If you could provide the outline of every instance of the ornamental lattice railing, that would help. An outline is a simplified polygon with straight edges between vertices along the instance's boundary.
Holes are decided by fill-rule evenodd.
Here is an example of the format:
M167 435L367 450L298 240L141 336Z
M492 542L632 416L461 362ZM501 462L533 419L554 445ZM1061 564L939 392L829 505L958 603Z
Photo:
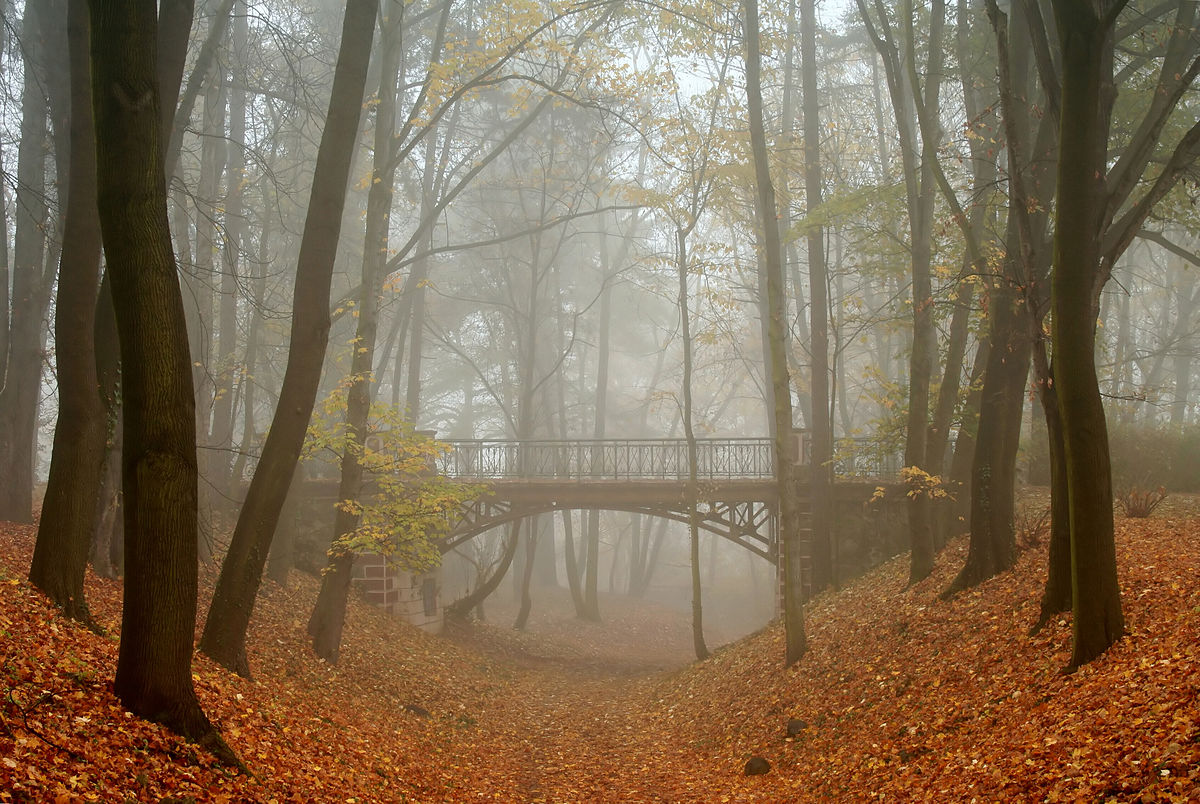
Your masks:
M684 479L688 477L688 448L685 439L614 439L610 440L461 440L444 442L450 449L438 459L438 471L449 477L477 479L594 479L603 480ZM773 477L773 445L769 438L697 439L697 465L699 479L768 479Z

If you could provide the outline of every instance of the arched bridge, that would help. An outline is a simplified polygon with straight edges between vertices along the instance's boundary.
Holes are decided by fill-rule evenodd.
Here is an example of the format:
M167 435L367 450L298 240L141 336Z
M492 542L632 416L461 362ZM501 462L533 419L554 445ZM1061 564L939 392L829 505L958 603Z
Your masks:
M531 515L562 510L597 509L627 511L688 522L695 509L699 527L731 540L769 561L776 560L774 513L780 496L774 475L773 440L764 438L699 439L696 443L697 480L694 486L689 482L688 442L681 439L542 440L509 441L473 440L443 442L449 447L438 461L438 472L453 479L487 484L492 493L466 507L451 534L443 541L442 550L448 552L486 530Z

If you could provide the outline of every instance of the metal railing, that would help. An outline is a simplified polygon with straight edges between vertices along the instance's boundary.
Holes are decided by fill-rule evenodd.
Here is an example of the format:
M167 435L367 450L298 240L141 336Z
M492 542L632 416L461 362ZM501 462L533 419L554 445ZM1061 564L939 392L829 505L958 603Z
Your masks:
M438 471L448 477L477 479L538 478L627 480L648 479L685 479L688 475L688 443L681 439L608 439L602 440L460 440L443 442L450 448L438 460ZM697 439L698 476L702 479L764 479L773 477L773 445L769 438Z

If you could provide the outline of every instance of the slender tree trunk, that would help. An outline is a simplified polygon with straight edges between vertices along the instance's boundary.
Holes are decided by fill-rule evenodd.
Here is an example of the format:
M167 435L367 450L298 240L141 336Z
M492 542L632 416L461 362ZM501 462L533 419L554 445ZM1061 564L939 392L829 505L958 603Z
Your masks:
M687 238L698 219L694 216L688 226L676 229L676 252L678 287L678 295L683 353L682 402L682 419L687 447L688 477L687 493L689 512L689 552L692 601L691 605L693 646L696 657L701 660L708 658L709 652L704 639L699 529L697 505L698 501L698 466L697 445L693 427L692 396L693 363L688 284L688 261Z
M382 66L375 120L374 152L375 160L368 197L361 287L346 409L348 438L342 459L337 510L331 550L333 559L322 575L320 591L309 622L314 652L330 663L336 663L339 653L354 556L339 544L351 537L358 527L361 514L347 503L362 501L364 472L359 458L369 427L372 373L377 338L379 298L382 293L390 216L395 181L394 152L394 122L402 40L400 36L402 16L394 5L389 4L383 22Z
M288 362L278 406L221 570L200 645L200 649L224 667L244 675L250 673L245 654L245 636L271 542L304 439L320 380L329 329L329 293L340 230L350 164L356 140L378 0L348 0L326 124L320 145L298 261Z
M105 418L97 385L94 334L101 237L96 200L96 171L87 7L86 0L70 0L67 20L71 94L70 149L70 177L55 317L55 336L59 400L50 472L29 580L45 592L70 617L94 627L86 602L83 586L104 456Z
M964 402L951 463L948 486L954 497L952 504L942 508L946 521L940 529L947 539L960 533L969 526L972 494L971 479L977 445L978 428L982 403L982 382L991 347L990 340L985 336L978 342L970 376L970 389Z
M481 606L500 584L510 568L520 542L520 519L511 524L500 562L490 577L485 580L467 595L446 607L446 617L453 619L463 619L474 609Z
M93 344L98 387L103 410L106 440L102 483L98 493L92 539L92 565L97 574L107 577L118 577L123 571L123 517L121 468L123 463L120 391L120 347L111 289L111 279L106 270L101 280L95 307Z
M600 439L605 437L607 420L611 327L611 284L606 283L600 298L599 341L597 347L595 414L592 438ZM599 550L600 542L600 512L594 509L587 512L586 545L586 558L583 589L584 603L583 619L599 622L601 618L598 600ZM611 266L605 265L606 271L612 271Z
M257 446L258 434L256 409L258 384L256 378L265 322L263 312L266 299L267 268L270 262L271 222L273 216L268 213L263 216L259 232L259 251L257 263L252 266L252 296L249 328L247 334L244 362L243 395L243 423L242 434L232 470L232 480L236 487L239 504L241 499L247 460Z
M812 510L813 550L812 584L814 592L836 582L833 555L834 534L833 487L833 436L829 360L829 298L824 231L818 223L808 228L807 243L811 313L810 318L812 458L809 475ZM823 184L820 145L821 134L816 53L815 0L801 0L802 67L804 131L805 196L809 216L820 219L819 210L823 202Z
M1171 408L1170 424L1173 430L1181 430L1184 426L1191 390L1193 361L1196 353L1197 338L1194 331L1193 321L1197 307L1200 303L1200 295L1195 290L1197 282L1194 270L1187 270L1180 260L1178 284L1175 289L1177 297L1177 328L1183 335L1179 341L1173 358L1174 392Z
M200 306L198 318L193 324L193 339L199 331L204 350L195 357L194 368L204 376L198 388L209 393L198 397L197 441L200 446L202 481L199 492L200 519L198 535L200 561L211 561L214 545L213 522L216 499L222 494L220 477L227 472L227 453L212 445L212 421L215 410L231 399L228 377L222 377L219 366L214 364L212 349L214 313L214 288L224 286L216 267L218 190L226 162L225 123L225 91L219 69L209 83L203 110L203 132L198 189L193 201L195 212L195 249L194 264L199 292L196 298Z
M583 619L586 611L580 567L578 562L574 534L573 511L563 510L561 514L564 536L564 555L566 576L576 616ZM568 425L566 419L565 384L566 380L563 372L558 372L556 386L557 395L559 438L566 440L569 436ZM560 354L563 348L563 344L565 328L561 325L557 328L560 335Z
M242 252L245 247L244 190L245 186L247 106L245 64L248 32L244 8L234 18L232 51L236 71L230 73L228 112L229 142L227 148L223 238L221 251L223 258L218 324L217 383L220 392L214 403L211 428L208 440L210 476L213 487L214 514L220 514L222 519L234 510L233 437L236 409L234 389L236 379L243 375L236 364L238 340L238 295L241 284L239 273Z
M530 587L534 571L536 551L538 546L538 539L536 516L530 521L525 540L526 546L523 569L520 584L519 596L520 604L519 610L513 626L514 630L525 630L531 612L532 602Z
M800 659L807 647L803 619L802 549L799 498L791 446L793 425L790 384L784 340L786 328L783 292L783 266L776 219L776 204L766 145L762 111L760 37L757 0L745 0L746 87L751 147L755 173L757 215L764 246L760 259L765 260L767 281L764 289L767 302L773 408L774 412L776 477L780 494L779 526L784 580L785 665L790 666Z
M46 198L47 109L49 104L45 93L48 50L44 32L49 21L42 18L53 10L52 3L26 3L21 35L24 70L20 139L18 153L11 309L8 337L8 352L4 385L0 392L0 521L33 522L34 447L39 390L44 362L41 347L43 317L52 278L45 268L46 233L49 229L49 209Z
M267 577L285 588L288 584L290 571L295 561L295 552L296 534L304 491L304 483L306 476L303 463L298 461L292 480L270 548L266 570Z
M1051 383L1043 383L1039 391L1047 429L1051 492L1050 538L1048 551L1047 578L1040 603L1038 619L1031 629L1031 633L1037 633L1056 615L1072 609L1071 529L1064 434L1058 403L1056 386ZM1049 373L1053 377L1053 367Z

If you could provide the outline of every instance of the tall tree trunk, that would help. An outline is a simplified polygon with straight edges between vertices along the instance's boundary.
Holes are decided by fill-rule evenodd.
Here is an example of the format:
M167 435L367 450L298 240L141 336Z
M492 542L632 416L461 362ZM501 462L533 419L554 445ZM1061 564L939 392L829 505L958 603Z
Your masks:
M751 148L755 174L757 216L764 246L760 259L765 261L766 287L760 289L767 301L773 409L776 474L780 497L779 526L783 571L785 642L785 665L790 666L800 659L807 647L803 619L802 555L800 510L792 443L792 412L790 382L784 338L786 332L782 256L776 222L776 204L766 145L762 111L760 36L757 0L745 0L744 40L746 47L746 88Z
M526 547L519 591L519 610L513 626L514 630L525 630L531 612L532 602L530 591L530 586L533 575L539 538L537 530L537 516L530 519L525 538Z
M226 148L226 182L224 204L224 226L222 243L223 269L221 273L216 374L219 393L214 402L212 421L208 439L210 479L212 485L213 517L223 519L234 510L233 437L236 410L234 389L236 378L246 375L238 369L235 356L238 344L238 295L241 284L239 273L242 252L245 246L244 194L246 159L247 102L245 65L248 34L246 16L243 10L234 18L232 50L236 71L230 73L230 88L228 94L228 144Z
M978 342L970 376L969 391L964 402L950 466L948 487L954 496L952 504L942 508L945 521L940 531L947 539L962 532L969 522L972 494L971 479L975 456L982 395L982 382L991 347L990 340L985 336Z
M156 4L153 0L118 5L96 1L90 7L99 211L121 345L124 422L124 494L127 517L125 598L114 691L125 707L205 746L224 762L241 765L201 710L192 686L191 665L197 598L196 540L197 492L194 403L184 312L168 225L155 68Z
M1189 270L1179 261L1178 283L1175 289L1177 297L1177 329L1183 334L1177 345L1173 359L1174 391L1171 407L1170 422L1172 429L1181 430L1184 426L1191 390L1193 361L1195 356L1197 340L1192 322L1195 317L1196 309L1200 304L1200 291L1195 290L1197 284L1194 270Z
M360 508L346 504L361 501L363 494L363 467L359 459L369 427L372 373L377 338L379 301L383 286L391 208L395 182L394 141L396 97L402 43L401 28L403 17L396 5L389 3L383 18L381 72L375 118L374 147L375 162L368 197L360 295L346 408L347 442L342 458L337 510L330 553L332 560L322 575L320 591L309 622L314 652L331 663L337 663L354 558L343 544L359 526Z
M269 549L298 459L318 389L330 325L329 300L332 271L339 238L349 170L357 135L378 0L348 0L325 128L320 143L298 261L288 362L275 415L224 561L199 647L225 668L244 674L250 673L245 654L245 636Z
M211 444L213 411L232 398L227 376L222 379L219 366L214 366L212 347L214 287L223 286L216 269L218 190L226 162L225 115L226 98L221 72L217 70L208 85L203 112L203 132L198 190L193 199L195 214L195 241L194 264L199 293L196 297L199 307L197 320L192 324L192 339L199 331L204 351L195 356L194 369L204 376L198 388L210 392L198 397L197 441L200 447L202 481L199 492L200 517L198 536L200 559L207 563L212 557L214 545L213 522L216 499L221 495L221 478L227 471L228 454Z
M1102 21L1092 8L1066 0L1054 0L1063 57L1059 143L1058 190L1055 219L1052 295L1052 335L1055 347L1055 378L1063 427L1071 537L1073 605L1073 651L1069 666L1074 669L1096 658L1125 633L1116 563L1111 475L1107 428L1095 367L1095 340L1100 258L1097 226L1105 200L1103 184L1107 158L1107 120L1099 119L1110 106L1101 96L1114 91L1111 82L1113 20Z
M272 240L271 213L265 213L259 227L258 260L251 265L252 291L250 321L247 335L244 362L242 405L243 410L242 433L232 472L232 479L237 488L238 503L241 499L241 487L244 482L246 461L257 445L258 433L256 412L258 383L256 377L258 370L259 351L262 345L265 322L263 313L266 297L267 268L270 262L270 244Z
M693 216L687 226L676 228L676 262L678 285L678 296L683 354L682 399L681 409L687 452L688 474L687 493L688 503L689 553L692 600L691 604L693 647L697 659L704 660L710 655L703 635L703 616L698 513L698 460L696 439L693 426L692 397L693 363L688 284L688 261L687 238L699 217Z
M814 592L836 582L833 554L834 535L833 484L834 480L832 419L829 360L829 297L824 232L820 223L808 226L807 247L809 274L810 318L812 463L808 470L812 508L813 557L812 582ZM823 183L820 150L821 128L820 123L816 45L815 0L801 0L802 64L805 184L806 207L810 218L820 220L819 210L823 202Z
M911 470L908 512L911 546L910 585L924 579L933 571L934 553L931 498L922 488L927 470L930 386L937 347L934 319L931 266L934 202L937 190L935 178L936 145L940 135L939 98L943 56L942 45L945 17L945 0L933 0L930 15L924 88L919 87L913 4L907 0L900 5L903 46L898 45L889 19L881 2L875 2L877 20L868 12L865 0L857 0L864 23L883 60L901 149L910 232L913 332L909 366L909 398L904 463ZM918 143L916 124L922 122L921 138ZM920 120L914 113L914 106L919 107Z
M1038 619L1031 629L1032 634L1039 631L1055 616L1072 608L1071 530L1064 433L1057 397L1056 384L1038 381L1041 386L1039 395L1047 428L1051 492L1050 538L1048 551L1047 578L1040 603ZM1053 377L1054 370L1051 366L1049 376Z
M70 0L67 21L71 95L70 145L70 176L55 316L55 333L59 402L49 477L29 580L43 591L71 617L92 626L83 587L105 449L105 418L97 385L94 334L101 237L96 198L95 142L91 98L91 74L86 0Z
M611 332L611 283L606 283L601 292L597 354L595 407L592 437L600 440L605 437L608 412L608 397ZM601 618L598 600L599 550L600 542L600 512L594 509L587 512L585 537L586 543L586 556L583 583L584 610L581 616L587 620L599 622ZM605 271L611 272L613 267L605 264Z
M1056 614L1071 607L1070 528L1063 434L1057 392L1044 325L1050 302L1048 277L1053 254L1046 200L1055 196L1057 176L1050 166L1056 164L1058 151L1055 106L1044 94L1037 96L1031 77L1034 46L1030 13L1035 8L1025 3L1014 5L1011 21L993 0L987 0L987 11L996 35L1001 106L1009 155L1009 215L1018 227L1019 276L1013 279L1023 295L1038 400L1045 420L1051 468L1051 530L1047 579L1037 623L1031 629L1037 631ZM1033 109L1038 102L1052 110L1035 123Z
M586 610L582 587L582 575L577 555L573 522L573 512L569 510L562 510L561 515L564 537L564 563L566 575L576 617L583 618ZM556 378L558 434L560 439L566 440L569 436L566 408L565 393L566 378L564 372L559 371ZM558 327L560 354L564 347L565 329L561 321ZM560 304L559 308L560 314L564 307Z
M426 316L426 280L429 260L421 257L414 266L413 270L405 284L405 291L410 300L409 335L405 407L409 421L416 425L420 415L422 364ZM438 188L435 181L436 149L436 137L430 135L426 142L424 167L422 178L421 220L425 220L436 207L435 194ZM432 245L432 228L426 235Z
M1008 268L993 284L988 305L990 316L988 362L984 376L971 486L970 539L966 563L945 592L947 596L979 583L1009 568L1015 558L1014 511L1015 472L1026 380L1029 372L1030 345L1018 296L1009 280L1015 269ZM1009 232L1012 242L1016 241L1015 225L1010 225ZM1005 262L1014 263L1017 256L1009 255Z
M49 209L46 198L47 98L45 93L48 53L45 32L50 21L42 18L53 10L52 3L26 3L21 36L25 75L21 103L22 110L18 153L11 309L5 382L0 392L0 520L31 522L37 410L43 363L41 346L42 324L52 278L46 269L46 234L49 228Z
M124 527L121 468L123 464L120 388L120 347L109 273L105 271L100 283L94 318L94 357L99 394L103 407L106 437L103 481L99 490L93 527L92 563L96 572L107 577L118 577L123 571L123 539Z

